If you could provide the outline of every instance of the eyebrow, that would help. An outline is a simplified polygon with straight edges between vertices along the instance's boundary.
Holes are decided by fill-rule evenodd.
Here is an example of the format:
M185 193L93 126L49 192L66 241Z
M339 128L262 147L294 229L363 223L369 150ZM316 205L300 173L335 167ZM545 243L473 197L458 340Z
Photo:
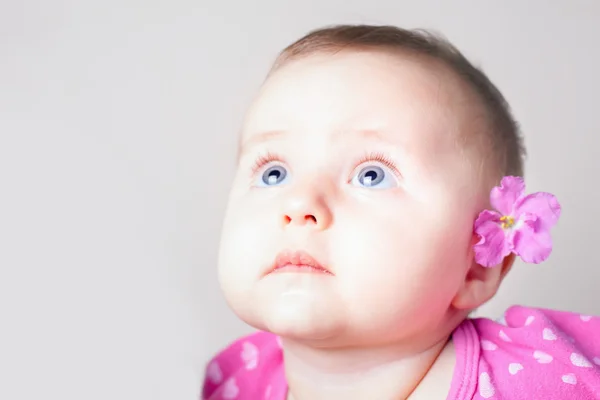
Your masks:
M269 131L262 132L254 135L248 139L242 142L240 147L243 153L244 149L252 147L263 142L265 142L285 135L287 131L277 130L273 130Z
M253 135L248 139L240 142L238 149L237 159L239 160L249 149L259 144L285 135L287 131L277 130L272 130L263 132ZM243 136L243 132L239 134Z
M369 139L373 139L384 142L390 142L389 137L380 130L370 129L352 129L352 130L336 132L335 136L339 138L339 136L344 135L350 134L361 137Z
M346 129L336 131L332 136L332 141L337 141L349 135L375 140L387 143L391 143L389 137L380 130L372 129ZM289 131L279 130L272 130L266 131L254 135L250 138L240 144L238 154L238 158L242 156L248 149L265 142L283 137L289 134Z

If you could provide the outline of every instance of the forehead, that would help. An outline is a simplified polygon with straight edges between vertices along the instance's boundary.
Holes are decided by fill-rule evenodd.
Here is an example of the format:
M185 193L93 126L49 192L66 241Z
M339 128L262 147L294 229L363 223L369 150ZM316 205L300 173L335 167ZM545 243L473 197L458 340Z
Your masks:
M382 133L399 144L416 146L420 144L441 145L455 140L455 131L464 130L469 112L468 105L472 100L455 75L442 65L431 60L416 56L369 51L348 51L330 55L314 55L290 62L276 71L267 79L247 113L242 134L242 151L255 142L279 136L272 132L298 132L304 139L314 133L320 136L337 135L341 132L362 130Z

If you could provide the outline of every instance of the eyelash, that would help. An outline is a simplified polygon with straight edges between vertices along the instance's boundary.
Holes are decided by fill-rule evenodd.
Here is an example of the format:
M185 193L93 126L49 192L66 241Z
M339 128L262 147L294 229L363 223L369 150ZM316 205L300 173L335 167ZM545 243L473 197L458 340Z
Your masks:
M390 169L397 177L401 176L400 172L395 163L386 154L378 152L370 153L365 155L356 162L353 170L362 164L368 162L375 161L380 163L384 165Z
M395 175L400 176L401 175L395 163L388 156L383 153L377 152L373 152L371 153L367 153L356 162L355 162L353 170L363 163L375 161L380 163L384 165L390 169ZM283 162L283 158L275 154L270 152L266 152L268 153L259 156L254 163L252 170L253 175L257 173L261 168L268 164L272 162Z
M283 162L282 157L278 156L278 155L273 153L267 152L267 153L259 156L254 163L254 164L252 168L252 175L256 174L259 170L267 164L273 162Z

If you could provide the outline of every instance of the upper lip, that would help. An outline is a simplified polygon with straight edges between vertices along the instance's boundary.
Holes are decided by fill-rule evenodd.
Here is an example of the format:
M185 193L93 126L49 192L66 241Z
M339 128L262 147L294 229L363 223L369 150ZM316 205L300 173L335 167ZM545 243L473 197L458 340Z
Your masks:
M276 257L274 263L270 272L287 265L295 265L302 266L300 265L308 266L313 268L322 270L327 273L334 275L331 271L320 263L312 256L308 252L300 250L293 251L289 250L286 250L279 253Z

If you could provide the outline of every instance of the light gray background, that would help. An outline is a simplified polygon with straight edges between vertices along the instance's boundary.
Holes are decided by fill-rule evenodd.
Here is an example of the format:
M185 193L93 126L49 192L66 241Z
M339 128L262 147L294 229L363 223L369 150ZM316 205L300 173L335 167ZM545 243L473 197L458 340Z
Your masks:
M600 1L435 1L365 0L249 1L2 1L0 15L0 399L197 399L204 364L209 356L237 336L248 331L227 309L217 287L215 268L220 222L233 169L236 135L243 112L277 52L312 28L334 23L370 23L433 28L445 34L488 73L508 98L525 133L528 150L527 179L530 189L555 192L565 209L555 233L555 252L544 266L516 265L496 299L480 310L480 315L499 316L504 308L515 303L600 314L600 262L597 228L600 222L598 135L600 131Z

